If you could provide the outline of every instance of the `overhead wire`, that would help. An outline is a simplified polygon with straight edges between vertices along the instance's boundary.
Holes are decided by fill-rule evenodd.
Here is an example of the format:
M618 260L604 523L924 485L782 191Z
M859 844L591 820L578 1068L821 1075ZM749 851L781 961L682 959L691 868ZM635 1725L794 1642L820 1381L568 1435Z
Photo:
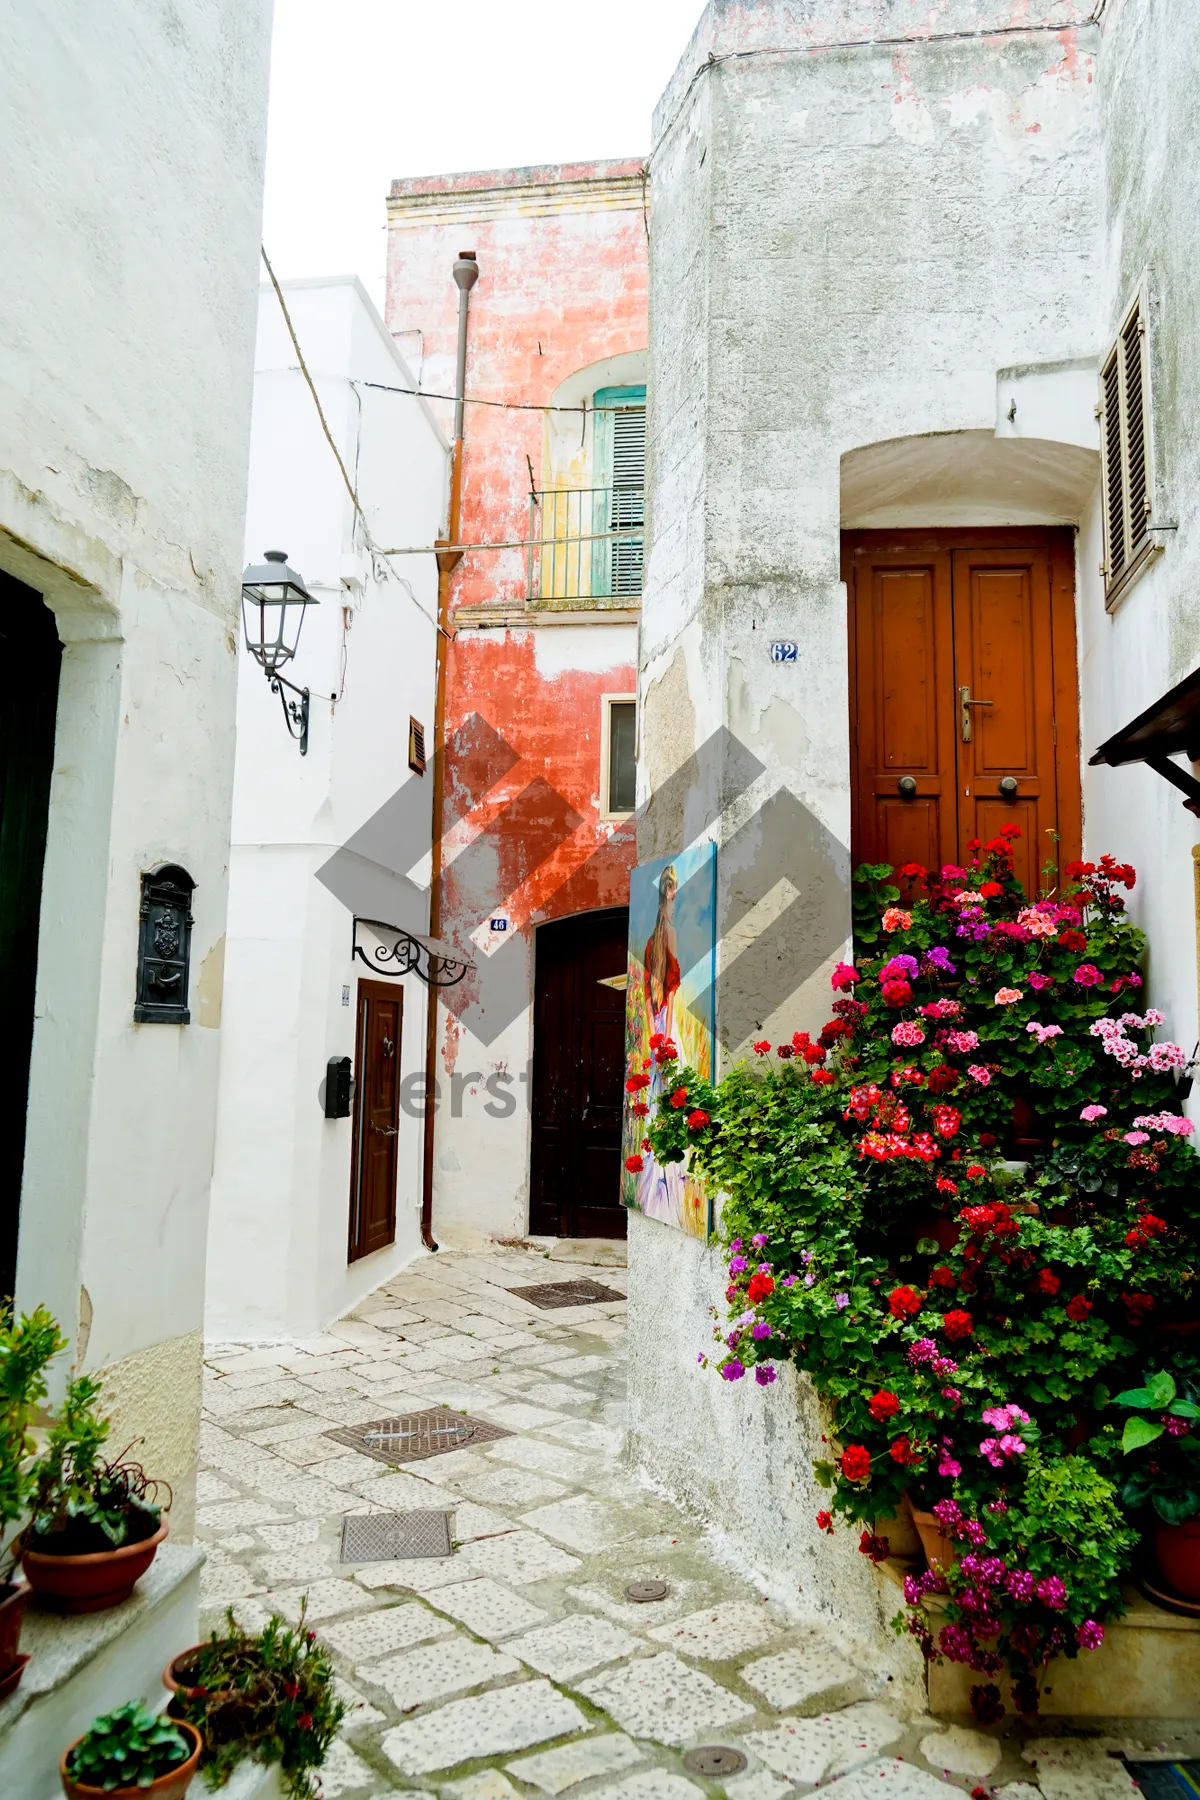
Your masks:
M298 360L299 370L310 392L324 436L334 457L361 528L368 553L384 565L388 573L405 591L414 606L443 636L451 637L437 618L422 605L408 580L390 565L388 552L375 544L365 513L340 451L329 427L315 383L309 370L281 287L264 246L260 245L261 256L276 296L290 338Z

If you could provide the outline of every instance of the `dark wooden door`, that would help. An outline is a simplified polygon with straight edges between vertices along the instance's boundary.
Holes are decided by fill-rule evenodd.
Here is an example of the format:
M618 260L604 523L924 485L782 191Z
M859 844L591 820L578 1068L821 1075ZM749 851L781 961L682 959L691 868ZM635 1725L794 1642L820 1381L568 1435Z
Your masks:
M972 838L988 841L1006 823L1018 824L1015 869L1031 894L1041 886L1043 866L1079 856L1081 813L1072 533L1051 528L1007 528L991 530L847 533L844 543L844 572L849 594L852 719L852 855L857 862L970 863Z
M624 1064L625 994L603 983L627 970L628 909L622 908L581 915L539 927L536 940L530 1230L538 1235L625 1237L627 1217L621 1198L621 1143Z
M400 1106L400 1059L403 993L401 987L378 981L359 980L355 1067L356 1074L348 1261L352 1262L394 1242Z
M61 650L54 618L38 593L0 573L0 647L5 657L6 679L0 687L0 1019L4 1020L9 1074L0 1085L0 1297L11 1297L15 1282L33 1028L43 867L53 766Z

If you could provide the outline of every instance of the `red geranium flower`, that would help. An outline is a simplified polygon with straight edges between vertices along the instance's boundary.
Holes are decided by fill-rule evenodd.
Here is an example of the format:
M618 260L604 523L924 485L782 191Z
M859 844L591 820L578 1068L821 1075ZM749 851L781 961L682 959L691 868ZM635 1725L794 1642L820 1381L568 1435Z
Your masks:
M960 1085L960 1074L948 1065L940 1065L930 1072L927 1081L928 1092L934 1095L951 1092Z
M648 1116L650 1109L645 1103L638 1102L631 1105L631 1111L634 1116L640 1118Z
M1048 1268L1044 1268L1039 1271L1036 1281L1036 1287L1039 1292L1052 1297L1057 1294L1061 1286L1061 1279Z
M688 1104L688 1094L686 1088L681 1086L672 1093L670 1097L670 1103L673 1108L681 1109Z
M846 1479L853 1482L865 1482L870 1479L871 1465L871 1456L865 1446L851 1444L844 1450L839 1460L841 1470Z
M811 1066L824 1064L827 1057L827 1048L819 1043L810 1043L803 1048L803 1056L805 1063Z
M1083 954L1087 948L1087 941L1085 935L1077 930L1070 929L1059 934L1056 944L1065 951L1074 954Z
M637 1093L650 1085L650 1077L644 1074L636 1074L628 1077L625 1083L625 1090L629 1093Z
M972 1314L960 1309L956 1309L949 1312L944 1316L943 1327L947 1338L953 1340L965 1339L973 1334L974 1326Z
M919 1313L923 1303L920 1294L910 1286L900 1285L888 1294L889 1309L893 1317L901 1320L912 1317Z
M895 980L884 983L881 992L885 1004L895 1007L900 1007L909 1004L913 998L912 988L906 980Z
M833 1071L823 1068L814 1068L811 1072L811 1081L819 1085L826 1085L834 1082L836 1077Z
M313 1716L306 1712L299 1715L296 1722L298 1727L303 1730L311 1729L313 1722Z
M291 1682L285 1684L284 1689L285 1694L290 1700L298 1697L300 1690L299 1683Z
M833 1517L830 1511L823 1509L816 1513L816 1522L820 1530L833 1536Z
M757 1040L753 1044L753 1049L756 1054L766 1054L770 1052L771 1046L770 1040Z
M688 1128L693 1131L702 1129L710 1123L710 1115L702 1109L697 1109L688 1115L687 1122Z
M902 866L899 871L900 877L905 880L924 880L926 873L926 868L915 861Z
M944 1195L955 1196L958 1192L958 1188L956 1183L948 1177L943 1176L938 1178L936 1182L936 1190Z
M868 1408L873 1420L881 1423L896 1415L900 1407L900 1401L894 1393L886 1390L879 1390L868 1400Z
M858 1548L861 1553L867 1556L877 1565L887 1560L890 1554L890 1543L888 1538L863 1530Z
M752 1276L748 1284L747 1293L747 1299L751 1305L757 1305L774 1291L775 1284L773 1276L768 1273L756 1271Z
M990 1149L996 1147L997 1139L994 1134L986 1132L980 1132L977 1137L977 1144L982 1149Z
M1004 890L1002 884L994 881L988 881L983 883L979 891L981 896L986 898L1002 897Z
M1144 1293L1123 1294L1121 1297L1127 1313L1130 1325L1138 1326L1144 1323L1147 1316L1155 1310L1156 1302L1152 1295Z
M943 1264L931 1272L928 1279L930 1287L939 1287L951 1289L957 1287L957 1278L953 1271Z
M907 1435L903 1435L892 1442L889 1448L889 1454L892 1460L902 1467L908 1467L914 1465L919 1459L919 1452L914 1450Z
M987 1172L985 1168L977 1164L969 1164L967 1170L967 1174L970 1179L979 1179L985 1177Z
M1085 1320L1093 1309L1093 1303L1081 1294L1077 1294L1068 1301L1065 1308L1066 1316L1074 1322L1081 1322Z
M780 1059L785 1060L791 1059L794 1054L794 1049L792 1045L781 1045L777 1047L777 1054Z
M636 1174L642 1172L644 1165L643 1157L639 1154L633 1154L626 1158L624 1164L626 1171Z

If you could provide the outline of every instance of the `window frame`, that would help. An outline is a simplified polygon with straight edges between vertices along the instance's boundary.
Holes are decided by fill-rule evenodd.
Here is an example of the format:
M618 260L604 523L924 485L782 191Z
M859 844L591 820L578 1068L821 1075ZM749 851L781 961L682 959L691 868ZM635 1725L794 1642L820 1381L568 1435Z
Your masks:
M1156 511L1155 453L1151 367L1149 284L1144 276L1121 314L1117 330L1099 362L1097 419L1100 427L1102 559L1101 566L1106 611L1113 611L1148 567L1163 553L1165 547L1153 523ZM1111 535L1112 510L1110 461L1107 438L1108 405L1107 381L1111 369L1117 376L1119 448L1122 487L1121 502L1126 544L1131 534L1129 479L1129 417L1127 395L1127 362L1123 352L1129 328L1136 322L1138 327L1141 412L1144 467L1145 526L1141 540L1118 572L1112 572Z
M604 505L603 494L614 489L614 435L612 417L614 411L636 411L642 413L644 430L647 413L647 385L642 382L601 387L592 394L593 414L591 458L593 490L595 494L592 530L597 535L593 544L591 582L592 597L613 601L622 600L633 606L640 606L644 588L645 521L645 450L643 456L641 547L643 559L641 580L636 592L618 593L612 578L612 556L614 541L605 535L611 527L608 508Z
M627 811L613 811L609 804L610 793L612 730L612 709L615 704L632 704L634 708L635 730L635 761L638 738L638 697L636 692L612 692L601 694L601 736L599 818L603 821L624 821L634 816L636 807Z

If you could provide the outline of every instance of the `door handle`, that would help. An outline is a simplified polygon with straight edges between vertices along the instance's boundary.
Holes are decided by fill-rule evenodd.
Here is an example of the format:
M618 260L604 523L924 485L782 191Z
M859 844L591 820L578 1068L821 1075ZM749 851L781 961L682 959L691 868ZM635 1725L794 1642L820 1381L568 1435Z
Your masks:
M1018 779L1010 775L1001 778L998 784L998 791L1005 800L1012 801L1018 796Z
M907 801L916 797L917 791L916 779L911 776L901 776L897 782L897 789L902 798Z
M389 1137L398 1135L398 1128L390 1127L381 1127L376 1124L372 1124L372 1129L382 1136Z
M995 704L990 700L972 699L969 686L960 686L959 691L962 742L967 743L972 742L972 730L971 709L975 707L989 707Z

